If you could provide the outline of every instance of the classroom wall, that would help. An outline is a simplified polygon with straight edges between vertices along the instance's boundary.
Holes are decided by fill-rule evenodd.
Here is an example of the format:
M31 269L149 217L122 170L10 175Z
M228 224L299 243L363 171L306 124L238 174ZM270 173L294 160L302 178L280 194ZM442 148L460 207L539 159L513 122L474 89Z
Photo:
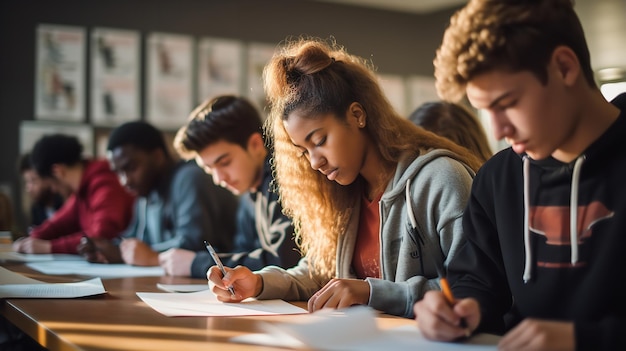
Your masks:
M195 37L206 36L275 44L289 36L305 34L322 37L333 36L352 53L371 59L381 73L401 75L432 75L432 58L454 9L421 15L302 0L65 0L0 0L0 191L9 194L18 212L21 207L19 200L19 178L15 170L19 149L19 126L21 121L34 119L34 103L35 31L37 24L43 23L82 26L89 30L95 27L104 27L139 30L144 41L146 33L154 31L187 34ZM576 8L585 29L592 56L592 64L595 70L610 67L626 68L626 48L623 44L626 33L626 0L576 0ZM85 110L89 111L89 99Z
M432 58L453 10L424 15L410 14L303 0L111 0L52 0L2 0L0 4L0 190L9 193L18 213L21 206L19 177L15 170L19 149L19 126L21 121L34 119L34 106L35 28L40 23L82 26L89 30L98 27L139 30L144 41L147 33L154 31L233 39L249 42L276 44L288 36L311 35L325 38L333 36L352 53L371 59L381 73L404 75L432 75ZM85 111L89 111L89 99Z

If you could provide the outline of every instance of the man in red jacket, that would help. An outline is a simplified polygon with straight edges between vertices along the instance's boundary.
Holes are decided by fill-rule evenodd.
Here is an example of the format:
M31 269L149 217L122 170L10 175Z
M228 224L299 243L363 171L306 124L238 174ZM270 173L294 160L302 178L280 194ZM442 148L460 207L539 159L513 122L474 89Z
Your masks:
M109 239L115 238L127 227L132 216L134 197L121 186L115 173L111 171L108 162L103 160L86 160L82 158L83 147L75 137L57 134L42 137L35 145L31 153L31 160L35 169L40 177L51 178L57 187L68 190L72 194L54 216L43 223L32 231L29 236L18 240L13 245L13 249L18 252L29 253L77 253L77 247L82 237Z

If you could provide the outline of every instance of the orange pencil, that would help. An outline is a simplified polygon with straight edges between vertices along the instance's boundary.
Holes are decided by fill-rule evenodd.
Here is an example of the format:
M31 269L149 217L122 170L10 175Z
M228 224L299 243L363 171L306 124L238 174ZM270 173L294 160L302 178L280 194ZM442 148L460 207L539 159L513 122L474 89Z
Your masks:
M442 292L444 295L447 301L450 305L455 305L456 301L452 294L450 287L446 278L439 275L439 280Z
M437 270L439 277L439 279L441 290L449 305L452 306L456 303L456 300L452 294L449 284L446 278L443 274L441 269L437 266ZM465 328L465 337L471 336L471 332L469 328L465 319L461 317L460 327Z

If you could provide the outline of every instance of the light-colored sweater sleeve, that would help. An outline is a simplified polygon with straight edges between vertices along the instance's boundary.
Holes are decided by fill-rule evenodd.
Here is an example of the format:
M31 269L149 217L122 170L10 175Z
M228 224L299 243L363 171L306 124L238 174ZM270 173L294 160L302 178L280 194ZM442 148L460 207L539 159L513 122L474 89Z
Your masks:
M276 266L269 266L255 273L260 275L263 280L263 288L257 299L281 299L289 301L306 301L316 292L326 284L327 280L316 277L312 277L308 268L308 261L306 257L300 260L297 266L287 269L283 269Z

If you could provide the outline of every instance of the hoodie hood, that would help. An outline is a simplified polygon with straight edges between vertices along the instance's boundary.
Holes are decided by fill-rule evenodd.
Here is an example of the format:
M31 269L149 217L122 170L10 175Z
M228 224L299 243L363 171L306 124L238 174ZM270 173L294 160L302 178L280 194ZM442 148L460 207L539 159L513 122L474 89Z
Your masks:
M442 157L448 157L458 161L465 166L469 173L473 176L475 173L471 168L462 161L459 155L449 150L443 149L431 149L420 155L420 154L406 155L398 164L394 176L388 185L380 201L386 201L391 200L399 196L405 196L407 181L414 178L420 171L423 167L435 159Z

